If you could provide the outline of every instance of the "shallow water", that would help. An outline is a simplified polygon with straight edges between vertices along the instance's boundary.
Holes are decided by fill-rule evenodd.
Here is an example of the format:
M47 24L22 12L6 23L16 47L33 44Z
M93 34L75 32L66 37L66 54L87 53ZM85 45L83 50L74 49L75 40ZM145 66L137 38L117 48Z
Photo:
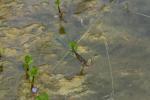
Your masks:
M150 96L150 73L149 75L150 57L149 35L150 29L150 10L149 6L150 2L149 0L115 0L110 3L109 0L63 0L62 8L65 12L64 21L60 22L56 8L54 4L54 0L0 0L0 48L4 48L5 51L2 55L0 62L3 66L3 70L0 74L0 100L18 100L18 94L20 90L20 85L24 78L24 71L22 67L24 56L27 54L31 54L34 60L34 64L43 70L50 74L56 74L56 79L59 74L66 77L71 77L76 75L79 71L81 66L77 59L70 54L68 44L71 41L78 41L79 45L79 49L78 51L86 60L93 58L93 63L86 71L83 84L79 87L86 86L85 90L73 92L66 92L66 94L59 93L58 91L54 94L49 94L52 100L149 100ZM59 91L67 87L56 87L58 86L52 88L61 88ZM60 28L64 28L64 32L60 32ZM53 85L46 89L51 90ZM55 84L62 84L59 82ZM25 98L20 100L26 100ZM42 72L42 76L44 76Z

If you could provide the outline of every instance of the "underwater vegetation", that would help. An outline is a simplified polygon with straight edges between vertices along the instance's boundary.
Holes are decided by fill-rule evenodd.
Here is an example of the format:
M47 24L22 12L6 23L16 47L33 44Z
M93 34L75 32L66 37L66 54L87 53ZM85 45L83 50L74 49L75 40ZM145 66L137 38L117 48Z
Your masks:
M36 93L37 92L37 88L35 86L34 88L35 79L38 74L38 68L34 66L32 66L33 60L32 56L30 55L26 55L24 59L24 65L23 66L25 70L26 75L26 79L30 81L31 83L31 89L32 93Z
M38 68L34 66L29 70L28 74L29 72L29 78L31 82L31 90L34 94L34 89L35 91L36 92L35 88L36 89L34 86L35 79L38 74Z
M50 100L48 95L45 91L44 93L41 93L41 94L37 96L35 100Z
M74 54L77 59L81 64L82 65L80 71L79 75L83 75L84 73L84 68L87 66L89 66L87 61L77 52L78 46L77 42L73 41L69 43L69 46L72 52L73 54L74 52Z
M63 11L61 9L61 0L55 0L55 4L58 10L60 20L61 19L63 18Z
M26 55L24 58L24 62L23 66L26 74L26 79L29 79L29 69L31 68L33 61L32 56L30 55Z
M77 42L73 41L72 40L69 44L69 46L72 52L75 51L77 51L78 47Z

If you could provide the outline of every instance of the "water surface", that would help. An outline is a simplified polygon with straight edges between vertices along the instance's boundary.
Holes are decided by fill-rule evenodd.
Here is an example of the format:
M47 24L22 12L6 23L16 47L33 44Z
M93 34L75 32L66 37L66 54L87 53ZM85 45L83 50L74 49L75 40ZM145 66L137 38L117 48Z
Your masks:
M83 86L86 86L86 90L80 93L76 93L63 95L57 94L51 96L52 100L123 100L149 100L150 96L150 73L149 75L150 57L149 35L150 29L150 13L149 0L114 0L113 2L109 2L109 0L63 0L62 9L65 11L64 22L60 22L56 8L54 4L54 0L0 0L0 48L4 48L5 51L0 62L4 64L3 72L0 73L0 100L18 100L18 92L24 75L24 71L22 67L24 55L31 54L33 57L35 65L40 67L45 64L49 67L43 67L44 70L54 74L60 74L68 77L74 75L79 72L81 66L77 59L72 54L68 53L69 49L68 44L71 41L79 41L79 53L86 59L94 58L94 63L90 68L86 70L86 74ZM60 34L60 28L64 28L65 34ZM47 89L51 90L53 89L49 88ZM106 54L109 53L109 56Z

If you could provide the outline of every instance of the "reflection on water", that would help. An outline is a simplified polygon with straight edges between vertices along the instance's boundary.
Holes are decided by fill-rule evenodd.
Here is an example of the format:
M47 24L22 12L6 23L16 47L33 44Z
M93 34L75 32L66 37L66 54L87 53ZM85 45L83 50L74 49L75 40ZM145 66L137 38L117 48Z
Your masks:
M122 100L149 100L150 96L149 64L150 56L149 35L150 29L149 0L82 0L62 0L62 8L64 12L64 21L60 21L57 14L57 10L54 3L54 0L0 0L0 50L4 48L5 52L0 54L0 100L20 100L17 98L22 98L21 100L31 99L28 93L28 82L25 82L24 77L24 71L22 67L23 56L29 53L32 55L34 60L34 65L38 66L41 71L41 75L36 83L42 91L47 91L52 98L52 100ZM75 75L80 71L80 64L69 51L68 44L71 41L78 41L79 47L79 53L83 55L86 59L94 57L93 65L86 69L86 75L83 77L79 77Z

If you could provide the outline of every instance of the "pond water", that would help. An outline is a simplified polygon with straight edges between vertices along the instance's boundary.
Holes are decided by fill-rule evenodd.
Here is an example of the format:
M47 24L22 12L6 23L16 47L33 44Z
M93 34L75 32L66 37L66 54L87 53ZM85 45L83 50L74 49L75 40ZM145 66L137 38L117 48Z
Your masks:
M35 100L28 89L30 83L24 79L25 72L23 68L24 56L28 54L32 55L34 62L33 64L39 68L40 72L35 83L40 91L44 91L48 93L50 100L150 100L150 75L149 71L150 61L150 21L150 0L62 0L61 8L64 13L63 21L60 21L55 3L55 0L0 0L0 100ZM77 76L80 70L81 64L70 51L68 44L72 41L77 41L78 45L78 53L88 60L92 59L92 63L85 71L85 75L81 76Z

